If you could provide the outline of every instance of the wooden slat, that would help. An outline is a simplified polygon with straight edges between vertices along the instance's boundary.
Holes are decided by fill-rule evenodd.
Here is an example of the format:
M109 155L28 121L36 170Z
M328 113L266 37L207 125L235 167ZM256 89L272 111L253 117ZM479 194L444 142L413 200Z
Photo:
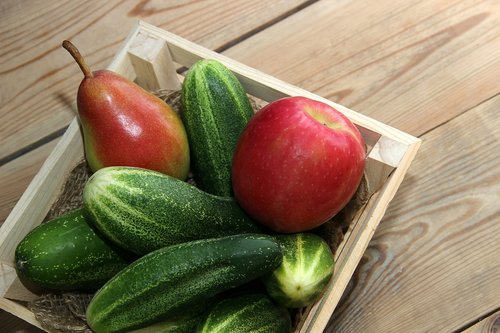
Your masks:
M41 147L30 152L0 167L0 188L4 189L0 193L0 226L11 211L31 181L33 177L38 171L44 162L46 158L54 148L58 141L58 138L46 144ZM0 316L1 330L4 332L29 333L38 333L43 331L24 320L10 314L0 309Z
M30 329L27 328L28 332L40 332L34 328L36 327L40 329L42 328L40 324L36 319L34 314L29 310L25 307L13 301L4 298L0 298L0 305L2 309L9 313L14 313L19 318L25 321L26 323L30 323L33 327ZM8 316L0 309L0 318L3 317L8 318ZM26 327L26 326L16 321L13 323L18 324L22 327ZM16 329L20 328L16 324Z
M251 1L187 1L181 2L159 1L111 1L85 0L61 2L56 0L39 1L28 1L19 5L15 0L2 1L0 16L0 87L0 114L2 118L0 125L0 160L22 148L67 125L75 115L74 101L77 88L82 77L72 59L60 45L63 39L71 39L81 50L90 66L95 69L106 67L122 41L138 19L145 20L157 26L162 27L212 49L221 47L289 13L308 1L302 0L274 0L271 6L267 0Z
M228 50L224 54L259 70L344 105L354 110L414 135L420 135L498 93L498 79L500 71L500 2L493 0L482 1L468 0L427 0L419 1L397 0L381 0L372 4L363 0L329 1L325 0L316 3Z
M500 311L497 311L497 312L491 315L486 318L481 320L467 329L462 332L465 333L496 333L500 331Z
M500 212L498 208L500 197L500 170L498 166L500 152L497 148L500 141L500 119L497 114L500 107L500 95L486 102L423 136L423 144L403 184L387 212L351 281L351 285L330 321L327 332L449 332L457 329L497 307L500 296L498 255L500 251Z
M24 333L40 333L44 332L44 331L21 319L7 312L0 310L0 320L2 332L8 333L6 332Z
M0 167L0 187L3 191L0 191L0 226L4 221L13 208L31 181L33 177L39 170L46 158L54 148L59 139L51 141L47 144L24 155Z
M70 171L83 157L83 144L78 123L75 117L65 134L57 144L43 164L2 225L2 233L0 233L0 261L10 263L14 262L14 253L16 245L26 234L43 220L49 210L52 203L56 198ZM0 290L5 289L0 286Z

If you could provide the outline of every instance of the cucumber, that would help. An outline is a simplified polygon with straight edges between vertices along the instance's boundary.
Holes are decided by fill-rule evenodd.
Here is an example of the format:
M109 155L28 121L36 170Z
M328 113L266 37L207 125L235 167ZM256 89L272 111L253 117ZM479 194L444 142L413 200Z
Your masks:
M320 298L326 287L334 271L334 258L330 248L326 242L320 237L311 233L299 233L295 234L277 235L275 236L282 248L283 252L283 261L281 265L270 274L263 278L264 283L269 294L277 303L288 308L298 308L307 306L313 303Z
M131 331L128 333L192 333L194 329L196 329L199 320L196 316L195 318L182 319L173 321L174 320L168 320L143 328Z
M194 173L202 189L212 194L222 196L232 196L231 175L231 163L236 144L242 131L254 113L249 99L240 83L234 74L220 62L206 59L196 62L188 71L182 86L182 93L181 97L182 107L181 115L187 132L193 164Z
M90 225L84 216L82 209L78 209L59 217L41 224L28 233L17 246L15 252L15 259L17 274L23 283L31 289L74 290L96 289L100 287L108 280L130 263L126 257L103 239Z
M266 333L270 332L277 333L287 333L291 332L291 319L289 314L285 308L275 305L266 294L249 294L225 299L216 304L202 320L195 333L226 333L243 332Z
M166 319L166 320L155 323L145 327L130 331L127 333L193 333L196 329L199 323L203 319L201 313L193 312L190 309L190 313Z
M183 242L206 238L220 237L235 234L260 232L260 228L243 212L232 197L220 197L208 194L188 183L155 171L131 167L108 167L99 170L91 176L84 187L83 200L89 218L106 237L123 248L141 255L163 247Z
M247 234L200 240L169 246L152 252L142 257L116 275L97 292L89 304L86 314L88 324L96 333L122 332L146 326L188 312L198 304L208 301L219 293L250 281L270 272L280 264L282 255L279 245L270 235Z

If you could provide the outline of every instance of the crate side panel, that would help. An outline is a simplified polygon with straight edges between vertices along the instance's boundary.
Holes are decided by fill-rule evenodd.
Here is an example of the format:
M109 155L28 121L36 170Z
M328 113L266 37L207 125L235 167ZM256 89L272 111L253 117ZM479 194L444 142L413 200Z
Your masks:
M158 37L149 34L143 31L139 31L131 41L128 51L129 56L137 77L136 82L144 88L150 91L154 91L159 89L178 90L182 87L177 76L176 67L172 59L169 48L164 40Z
M34 314L25 306L13 301L4 298L0 298L0 308L25 321L36 327L45 331L38 320L36 319Z
M42 222L49 209L65 180L64 176L68 174L73 166L82 158L83 154L82 142L77 119L75 118L70 125L68 129L52 152L44 163L41 168L19 200L3 224L0 230L0 261L13 264L15 247L30 230Z
M18 301L28 302L33 300L38 297L35 293L26 288L20 280L17 275L15 267L13 267L7 264L1 263L0 274L0 295L5 298Z

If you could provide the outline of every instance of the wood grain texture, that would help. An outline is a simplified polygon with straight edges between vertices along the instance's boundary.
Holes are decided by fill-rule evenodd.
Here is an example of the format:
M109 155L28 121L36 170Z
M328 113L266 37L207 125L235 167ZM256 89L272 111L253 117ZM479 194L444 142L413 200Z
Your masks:
M170 2L138 0L114 1L22 1L0 0L0 159L41 139L66 125L75 116L74 97L80 78L71 59L59 45L63 38L71 38L87 56L87 61L95 68L106 66L137 18L141 19L213 49L224 49L236 42L225 55L415 135L423 135L424 143L407 177L380 226L329 325L327 332L447 332L464 327L498 307L499 291L499 215L498 206L500 177L498 167L498 127L500 60L500 2L493 0L382 0L368 3L361 0L285 1L188 1ZM0 199L0 224L51 150L48 145L0 167L0 186L3 190ZM0 311L0 332L39 332ZM241 38L276 20L280 22L239 43ZM468 328L471 333L490 329L485 320ZM311 4L291 16L283 17L305 3Z
M2 224L25 190L27 188L33 177L39 170L47 157L54 148L59 139L50 142L0 167L0 187L2 190L0 193L0 225Z
M320 1L228 50L225 54L248 65L357 111L414 135L420 135L471 108L498 92L498 78L500 74L500 2L495 0L480 1L472 0L426 0L420 1L396 0L380 0L373 6L362 0Z
M237 40L243 35L251 32L293 11L307 1L298 0L260 1L158 1L139 0L117 1L81 0L75 1L37 0L33 1L2 1L0 16L0 43L2 47L0 54L0 142L0 160L22 148L67 125L75 115L75 96L78 85L82 78L75 63L60 45L63 39L71 39L80 49L93 69L103 68L107 65L135 22L140 19L173 32L214 50Z
M498 333L500 330L500 311L497 311L497 312L491 315L486 318L481 320L473 325L467 329L462 332L465 333Z
M2 188L2 192L0 192L0 225L2 224L17 202L31 181L33 177L38 171L47 157L57 144L58 138L6 164L0 166L0 188ZM0 331L5 332L28 333L38 333L43 331L3 310L0 310Z
M500 170L498 166L500 152L497 148L500 141L500 120L497 115L500 108L500 94L488 101L423 136L423 144L402 185L375 234L345 293L328 326L327 332L452 332L497 307L500 296L499 280L500 272L499 258L500 248L500 211L498 205L500 198Z

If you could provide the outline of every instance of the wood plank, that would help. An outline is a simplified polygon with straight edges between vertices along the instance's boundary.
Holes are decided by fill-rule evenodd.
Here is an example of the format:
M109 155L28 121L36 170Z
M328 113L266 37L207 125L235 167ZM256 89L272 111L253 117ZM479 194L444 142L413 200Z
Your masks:
M31 181L33 177L38 171L48 155L54 148L59 139L56 139L0 167L0 186L3 190L0 194L0 225L2 224L20 197ZM4 332L29 333L37 333L44 332L25 321L0 309L0 316L1 330Z
M429 0L419 1L397 0L382 0L372 7L362 0L345 0L341 1L320 1L226 51L226 55L273 76L303 88L414 135L420 135L498 93L498 78L500 74L500 2L493 0L482 1L468 0Z
M27 323L29 323L33 326L38 327L39 329L43 329L41 325L36 319L34 314L28 309L24 306L16 302L9 300L5 298L1 298L0 303L1 309L4 309L8 313L13 314Z
M481 320L472 326L462 332L465 333L495 333L500 331L500 311L497 311L497 312L491 315L486 318Z
M0 187L2 190L0 193L0 225L3 223L29 184L59 140L60 139L56 139L0 167Z
M184 1L180 2L154 1L112 1L84 0L64 2L53 0L24 1L19 4L12 0L2 2L0 17L0 41L2 48L0 55L0 115L2 119L0 123L0 160L20 149L67 125L75 115L75 96L78 85L82 77L72 59L60 45L63 39L72 39L81 50L90 66L95 69L106 67L134 24L139 19L169 30L209 48L218 48L238 40L242 36L260 28L308 3L304 0L275 0L270 6L268 1Z
M326 332L448 332L456 330L496 308L500 299L498 255L500 251L500 212L498 206L500 198L500 169L498 165L500 152L497 148L500 141L500 119L497 114L500 107L500 94L493 98L423 136L423 144L402 185L375 234L367 250L327 328Z
M0 320L2 332L28 333L40 333L44 332L44 331L32 325L27 322L20 319L7 312L0 310Z

